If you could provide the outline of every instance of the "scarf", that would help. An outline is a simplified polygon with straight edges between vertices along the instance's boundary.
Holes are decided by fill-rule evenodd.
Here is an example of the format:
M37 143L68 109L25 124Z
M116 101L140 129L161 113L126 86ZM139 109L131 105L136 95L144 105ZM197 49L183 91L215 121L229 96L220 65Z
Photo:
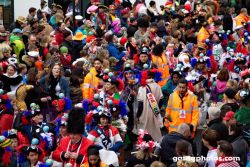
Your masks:
M52 99L55 99L56 94L56 90L55 89L60 79L60 77L56 78L53 77L55 76L51 75L49 79L49 91L52 97Z

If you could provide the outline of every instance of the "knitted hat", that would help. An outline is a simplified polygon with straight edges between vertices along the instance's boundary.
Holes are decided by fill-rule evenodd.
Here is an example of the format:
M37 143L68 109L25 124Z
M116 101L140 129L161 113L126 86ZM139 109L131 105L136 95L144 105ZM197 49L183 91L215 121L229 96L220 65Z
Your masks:
M11 142L12 141L4 136L0 136L0 147L3 148L10 146Z
M60 49L60 53L64 54L62 53L68 53L68 48L66 46L62 46Z

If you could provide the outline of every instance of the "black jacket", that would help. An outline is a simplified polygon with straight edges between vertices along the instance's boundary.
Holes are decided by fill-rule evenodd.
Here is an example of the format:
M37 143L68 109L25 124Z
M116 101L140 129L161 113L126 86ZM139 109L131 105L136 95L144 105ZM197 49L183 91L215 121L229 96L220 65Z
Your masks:
M246 141L243 137L244 136L229 136L228 139L228 141L232 144L233 148L233 156L236 157L240 157L240 161L238 162L241 167L245 167L247 162L248 145Z
M195 156L196 154L196 149L195 144L191 143L187 138L185 138L182 134L175 132L168 134L164 136L160 145L161 147L160 153L161 161L168 166L172 164L173 162L173 157L177 157L175 149L177 141L182 140L184 140L188 142L192 145L193 153Z
M215 119L209 122L208 127L212 129L217 131L220 136L220 140L226 140L228 136L228 130L226 126L223 122L221 122L220 118L216 119Z

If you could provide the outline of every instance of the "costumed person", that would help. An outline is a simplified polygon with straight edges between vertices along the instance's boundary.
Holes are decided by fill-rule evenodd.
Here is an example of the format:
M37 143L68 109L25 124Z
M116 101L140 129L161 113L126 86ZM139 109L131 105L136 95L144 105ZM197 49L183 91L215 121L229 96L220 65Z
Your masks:
M153 55L152 56L152 61L156 66L158 70L162 73L162 82L161 80L158 84L162 87L166 84L168 79L169 79L170 74L169 73L168 62L164 53L164 48L162 44L159 44L155 46L152 51Z
M215 81L212 81L211 94L211 99L215 101L215 102L222 101L224 92L226 90L226 86L228 81L230 77L229 72L227 68L222 68L219 72L217 76L215 74Z
M161 88L158 84L157 82L161 80L161 74L158 70L154 69L152 70L148 70L142 71L141 76L141 85L139 88L137 96L138 103L138 110L136 114L134 130L132 131L136 134L138 134L138 130L140 129L147 130L155 141L159 141L162 137L160 129L163 127L162 121L163 121L161 116L160 113L160 109L162 105L163 94L162 93Z
M38 104L32 103L30 107L32 111L26 111L22 113L19 119L17 119L17 122L14 128L15 128L19 131L18 136L21 145L22 144L28 144L32 142L32 138L34 138L34 137L38 139L39 145L46 153L49 153L53 147L53 137L52 133L49 133L53 130L52 129L46 122L43 122L43 115Z
M10 144L11 146L11 140L7 138L6 137L1 135L0 138L0 165L3 166L8 166L10 162L11 158L11 149Z
M111 156L112 155L116 155L113 153L118 153L123 146L123 142L121 137L117 128L116 128L111 125L111 117L112 117L107 108L103 107L99 112L98 115L97 120L98 118L98 125L89 133L87 138L92 141L99 147L107 151L106 154ZM110 165L112 163L105 160L104 161L104 162Z
M139 86L139 79L135 70L131 68L131 66L130 64L126 64L123 73L124 76L123 77L124 84L126 85L123 91L121 96L124 101L125 101L127 105L129 110L128 114L127 131L128 136L132 136L132 131L134 127L134 116L137 111L138 104L137 99L137 94Z
M60 61L64 69L64 70L69 69L70 69L72 58L73 57L69 54L68 53L68 48L64 46L63 45L60 49Z
M17 63L17 60L15 59L11 59L11 65L10 63L7 67L6 73L4 74L0 74L0 82L1 80L3 84L3 88L2 89L7 92L7 94L13 98L15 97L15 92L16 88L20 85L23 79L22 80L22 76L18 75L17 71L17 67L15 63Z
M15 129L10 129L12 130L5 131L4 134L3 134L6 139L10 140L10 144L9 149L5 149L5 151L3 157L3 162L2 160L3 164L1 165L6 166L17 166L18 164L18 152L17 154L18 141L17 130Z
M56 121L56 126L54 130L55 130L57 138L57 146L60 143L61 139L68 136L69 135L67 131L67 125L68 117L68 113L63 113L62 117Z
M33 138L31 144L32 145L19 145L17 149L20 155L19 156L19 166L21 167L25 167L29 166L30 167L39 167L40 163L41 165L43 161L43 159L45 156L44 150L40 147L38 145L39 142L37 138Z
M13 111L11 102L7 94L4 94L4 93L3 89L0 89L0 134L1 134L5 131L7 131L11 129L13 123L14 117L14 113Z
M70 165L73 167L80 167L81 164L87 161L87 150L90 145L93 145L93 142L83 136L85 123L84 122L84 112L82 109L78 108L73 108L69 113L67 128L69 135L68 137L65 137L61 139L60 143L52 154L52 159L53 159L64 164L62 165Z
M99 153L99 150L97 146L89 146L87 153L88 158L88 162L87 160L83 165L82 163L81 167L89 167L93 166L98 167L107 167L107 165L101 161Z
M11 48L8 44L4 43L1 43L0 46L0 67L3 72L6 72L6 69L9 63L8 60L11 56Z
M102 76L102 79L104 83L103 89L100 93L100 97L105 99L106 100L108 98L113 99L120 100L121 98L120 92L124 89L124 82L120 79L115 77L113 72L108 72Z
M134 60L135 68L139 71L146 69L151 69L156 68L158 67L154 64L153 63L150 55L150 51L147 47L143 47L142 49L141 47L139 54L137 55L135 54L133 58Z
M137 152L133 152L132 155L127 158L127 160L126 167L136 166L138 164L143 164L146 166L150 166L151 163L158 160L157 155L156 157L153 153L154 149L154 146L155 148L157 143L156 143L148 132L141 129L140 128L138 135L139 133L137 144L136 142L136 147L138 150Z
M53 123L57 122L57 120L61 119L61 117L65 114L63 113L68 113L72 108L72 103L71 99L70 99L66 97L65 97L63 93L60 93L59 96L60 99L59 99L52 101L52 106L54 106L56 108L57 116L51 123Z

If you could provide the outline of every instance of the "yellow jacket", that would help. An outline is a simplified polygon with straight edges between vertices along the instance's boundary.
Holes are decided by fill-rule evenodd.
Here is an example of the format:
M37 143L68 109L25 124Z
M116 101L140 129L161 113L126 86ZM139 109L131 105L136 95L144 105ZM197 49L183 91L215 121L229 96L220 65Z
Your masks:
M199 31L197 35L197 42L198 44L203 42L205 40L209 38L209 36L210 36L208 31L207 31L203 26Z
M161 57L153 55L152 56L152 60L153 64L155 64L156 65L158 70L162 73L162 81L158 82L158 84L162 87L166 84L170 75L169 73L169 69L167 59L165 55L163 53Z
M192 93L189 90L183 98L183 102L181 99L179 95L179 90L175 91L170 95L168 102L168 105L166 109L166 116L170 117L170 118L172 122L169 122L169 125L164 124L167 126L168 126L169 132L173 131L177 131L178 126L182 124L183 123L189 123L193 125L195 130L198 125L199 119L199 110L198 105L197 96ZM180 112L181 114L184 109L185 111L185 118L180 118Z
M84 79L83 89L81 90L83 90L82 94L84 99L88 99L93 98L94 94L94 89L97 88L98 85L100 81L98 77L96 77L97 73L96 69L95 68L91 68L89 73L88 73Z

